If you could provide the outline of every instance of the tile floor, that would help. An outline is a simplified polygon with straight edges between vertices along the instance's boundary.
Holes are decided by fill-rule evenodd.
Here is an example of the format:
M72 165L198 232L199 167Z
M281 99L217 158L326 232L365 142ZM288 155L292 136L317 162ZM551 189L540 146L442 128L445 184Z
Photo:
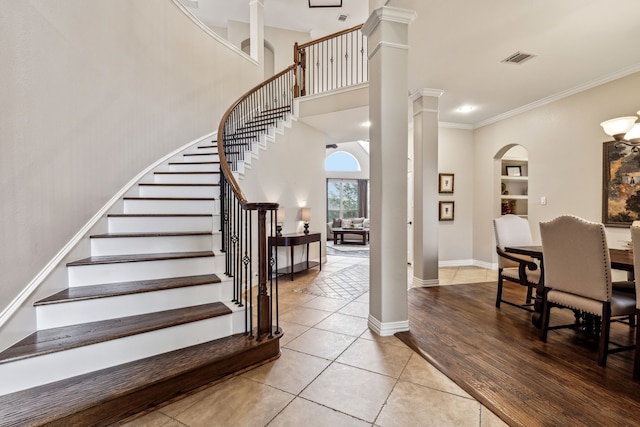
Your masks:
M296 276L294 281L280 280L280 319L284 334L281 340L281 358L156 410L127 424L126 427L159 426L306 426L464 426L485 427L506 425L501 420L395 337L379 337L367 329L368 293L361 286L362 276L352 274L367 270L368 259L350 256L330 256L320 273L317 269ZM474 267L453 267L440 269L441 284L454 284L497 280L496 272Z

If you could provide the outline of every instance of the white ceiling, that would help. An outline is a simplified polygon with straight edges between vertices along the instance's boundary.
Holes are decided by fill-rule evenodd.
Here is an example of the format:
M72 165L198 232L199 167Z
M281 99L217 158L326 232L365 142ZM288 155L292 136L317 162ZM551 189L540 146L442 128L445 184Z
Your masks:
M417 18L409 27L410 46L409 55L409 92L425 88L441 89L445 92L440 99L440 121L457 124L471 128L481 126L536 105L589 88L640 70L640 0L388 0L388 6L416 10ZM365 22L368 16L368 0L343 0L343 8L309 8L307 0L264 0L265 25L307 32L315 38ZM249 22L248 0L198 0L198 15L206 24L224 26L227 19ZM518 51L534 54L534 58L519 65L500 63L503 59ZM474 106L474 110L465 114L454 111L465 103ZM346 23L336 21L339 14L350 15ZM635 111L620 111L621 115L633 114ZM637 97L640 109L640 93L628 95Z

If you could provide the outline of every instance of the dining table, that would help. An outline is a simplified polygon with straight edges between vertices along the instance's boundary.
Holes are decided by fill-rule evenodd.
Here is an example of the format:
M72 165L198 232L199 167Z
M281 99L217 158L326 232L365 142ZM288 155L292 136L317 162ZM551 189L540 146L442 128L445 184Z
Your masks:
M541 245L539 246L520 246L504 247L505 252L528 256L539 261L540 275L540 279L536 288L536 293L534 303L532 318L532 324L539 328L542 326L542 322L544 282L544 274L543 249ZM612 269L622 270L627 272L627 280L634 280L633 252L629 250L609 248L610 260Z

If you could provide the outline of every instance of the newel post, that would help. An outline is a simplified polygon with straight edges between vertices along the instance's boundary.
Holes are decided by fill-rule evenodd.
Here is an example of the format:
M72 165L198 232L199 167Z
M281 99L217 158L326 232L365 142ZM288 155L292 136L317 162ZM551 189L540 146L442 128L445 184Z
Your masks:
M258 210L258 267L258 331L258 339L265 334L271 334L271 298L268 294L267 285L268 268L267 245L266 218L267 209L261 207Z
M296 98L300 96L299 73L298 71L300 66L300 60L299 55L298 44L299 43L295 42L294 47L294 59L293 57L294 65L294 97Z

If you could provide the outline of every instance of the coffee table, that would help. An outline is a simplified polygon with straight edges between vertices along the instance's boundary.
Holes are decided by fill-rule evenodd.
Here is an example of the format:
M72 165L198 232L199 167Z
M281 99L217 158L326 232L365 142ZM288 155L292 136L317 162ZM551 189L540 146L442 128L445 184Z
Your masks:
M346 234L354 234L362 236L362 241L349 241L349 243L352 243L366 245L369 239L369 228L357 228L332 228L333 236L333 241L336 246L338 243L338 237L340 237L340 243L343 244L345 243L344 236Z

